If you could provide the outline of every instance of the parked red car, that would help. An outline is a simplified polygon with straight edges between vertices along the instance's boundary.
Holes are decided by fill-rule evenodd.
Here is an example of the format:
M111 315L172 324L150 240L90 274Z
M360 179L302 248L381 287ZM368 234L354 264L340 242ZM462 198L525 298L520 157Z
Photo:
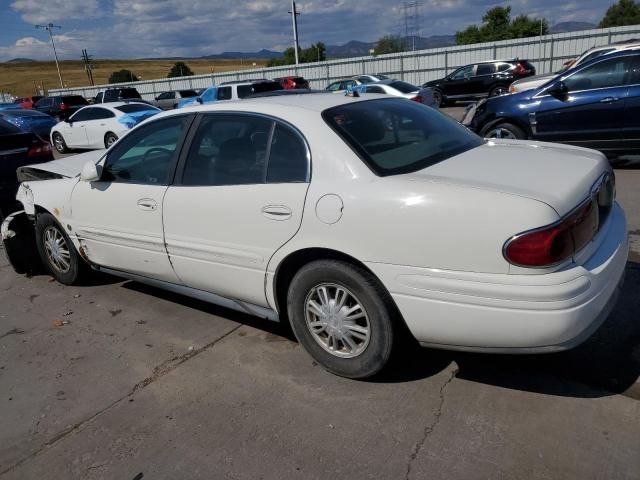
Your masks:
M296 76L288 76L286 77L275 78L274 80L279 82L284 90L291 89L309 89L310 87L308 81L302 77Z
M34 104L43 97L42 96L34 95L36 96L32 96L17 98L14 101L15 104L19 104L21 108L30 109L32 109Z

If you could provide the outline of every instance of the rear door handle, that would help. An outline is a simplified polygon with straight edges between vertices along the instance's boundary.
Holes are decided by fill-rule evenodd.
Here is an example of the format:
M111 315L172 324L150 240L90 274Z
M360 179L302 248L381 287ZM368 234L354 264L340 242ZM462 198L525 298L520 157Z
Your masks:
M619 98L617 97L606 97L602 99L601 98L600 103L611 103L619 100Z
M292 211L289 207L281 205L270 205L262 208L262 212L264 216L272 220L281 221L289 219L292 215Z
M152 211L156 210L157 206L157 202L155 200L147 198L142 199L138 200L137 204L139 208L143 210Z

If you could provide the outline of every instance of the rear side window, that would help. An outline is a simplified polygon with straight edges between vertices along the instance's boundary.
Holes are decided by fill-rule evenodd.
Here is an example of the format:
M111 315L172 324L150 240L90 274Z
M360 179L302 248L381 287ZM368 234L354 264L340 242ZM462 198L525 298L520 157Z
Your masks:
M198 96L197 95L197 93L193 90L181 90L180 93L181 97L185 98Z
M376 174L382 176L406 173L423 169L483 144L483 140L456 121L426 106L400 99L379 99L345 104L323 111L322 116L325 121L361 158Z
M506 63L501 63L497 64L497 71L499 72L503 72L508 70L513 67L511 66L513 65Z
M309 160L306 145L300 136L290 128L277 124L275 128L271 144L266 179L267 183L282 183L305 182L308 180L308 168Z
M492 63L486 63L484 64L478 64L477 66L476 75L478 76L485 75L489 75L495 73L496 73L496 64Z
M252 86L250 85L239 85L237 88L237 93L239 98L244 98L253 93L252 90Z
M119 93L120 98L124 99L128 99L132 98L141 99L140 95L136 89L132 88L124 88L120 90L120 95Z
M395 81L390 84L390 86L398 90L403 93L409 93L414 92L420 90L417 86L401 81Z
M366 89L367 93L373 93L384 94L386 93L384 89L382 87L373 85L367 85Z

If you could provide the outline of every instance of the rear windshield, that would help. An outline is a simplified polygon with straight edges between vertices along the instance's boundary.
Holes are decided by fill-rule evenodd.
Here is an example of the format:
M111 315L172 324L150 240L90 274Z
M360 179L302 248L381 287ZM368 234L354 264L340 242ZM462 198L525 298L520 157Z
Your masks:
M403 93L409 93L414 92L420 90L420 88L414 85L401 81L396 81L391 83L390 82L390 86L398 90Z
M62 98L62 102L68 105L86 105L89 103L81 96L63 96Z
M181 90L180 93L181 97L187 98L188 97L194 97L198 95L195 90Z
M130 104L122 105L114 108L124 113L129 113L145 111L154 110L160 110L150 105L130 103Z
M428 167L483 144L482 139L451 118L429 107L402 99L377 99L340 105L324 111L321 115L325 121L362 159L376 174L383 176L414 172Z
M132 98L141 99L140 95L136 89L130 88L123 88L122 90L121 88L120 98L127 99Z

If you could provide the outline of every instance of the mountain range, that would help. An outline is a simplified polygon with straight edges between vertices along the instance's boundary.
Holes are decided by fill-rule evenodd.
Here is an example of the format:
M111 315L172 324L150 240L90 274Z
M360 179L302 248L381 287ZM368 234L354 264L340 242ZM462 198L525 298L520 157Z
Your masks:
M375 48L376 42L367 42L352 40L342 45L327 45L326 50L326 55L328 59L367 56L371 49ZM197 59L246 59L265 60L282 56L283 52L262 49L256 52L242 52L232 51L190 58ZM455 45L455 35L435 35L427 37L411 37L405 38L407 44L413 46L413 41L417 50L443 47ZM565 33L596 28L595 24L584 22L561 22L551 27L549 33ZM160 58L145 58L141 60L184 60L184 57L162 57ZM7 61L7 63L29 62L34 60L23 58L17 58Z

